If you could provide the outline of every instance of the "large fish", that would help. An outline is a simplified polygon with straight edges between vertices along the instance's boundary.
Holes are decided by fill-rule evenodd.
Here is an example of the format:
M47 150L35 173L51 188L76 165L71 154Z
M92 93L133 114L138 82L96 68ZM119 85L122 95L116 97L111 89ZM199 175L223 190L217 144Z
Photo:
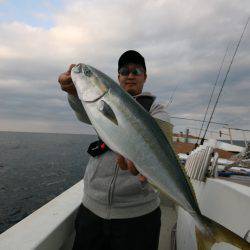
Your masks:
M106 75L93 67L83 64L79 64L71 70L71 76L77 90L78 95L91 122L97 133L104 142L114 151L122 155L133 162L140 173L147 177L150 182L170 197L173 201L191 214L196 220L201 233L204 234L204 230L208 228L205 224L196 201L195 196L189 181L176 156L171 145L155 120L151 115L114 81ZM217 239L210 239L210 247ZM236 242L242 242L239 236ZM244 240L246 246L250 246ZM215 232L215 230L210 231Z

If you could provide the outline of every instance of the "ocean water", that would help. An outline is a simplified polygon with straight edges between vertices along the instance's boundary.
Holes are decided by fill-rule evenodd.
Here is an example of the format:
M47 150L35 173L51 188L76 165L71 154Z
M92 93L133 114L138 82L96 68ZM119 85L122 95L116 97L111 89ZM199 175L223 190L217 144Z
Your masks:
M73 185L83 177L86 165L88 161L89 157L86 151L89 145L92 141L96 140L96 136L92 135L53 134L39 133L7 132L0 132L0 233L1 233L36 210Z

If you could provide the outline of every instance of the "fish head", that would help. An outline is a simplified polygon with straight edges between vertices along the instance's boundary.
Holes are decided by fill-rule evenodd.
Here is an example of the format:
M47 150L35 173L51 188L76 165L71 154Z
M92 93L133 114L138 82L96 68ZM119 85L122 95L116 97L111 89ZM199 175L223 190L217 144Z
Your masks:
M71 73L72 80L76 88L78 96L82 101L87 102L93 102L99 99L107 93L109 89L109 87L105 80L105 76L103 73L104 76L100 76L99 71L94 68L88 65L81 63L72 68Z

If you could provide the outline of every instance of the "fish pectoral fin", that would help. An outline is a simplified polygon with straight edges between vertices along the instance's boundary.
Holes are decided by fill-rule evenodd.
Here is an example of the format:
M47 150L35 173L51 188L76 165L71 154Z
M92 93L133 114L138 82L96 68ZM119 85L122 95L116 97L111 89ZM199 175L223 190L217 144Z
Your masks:
M118 122L115 114L110 106L111 105L108 105L105 101L101 100L100 100L98 104L98 109L104 116L115 124L118 125Z

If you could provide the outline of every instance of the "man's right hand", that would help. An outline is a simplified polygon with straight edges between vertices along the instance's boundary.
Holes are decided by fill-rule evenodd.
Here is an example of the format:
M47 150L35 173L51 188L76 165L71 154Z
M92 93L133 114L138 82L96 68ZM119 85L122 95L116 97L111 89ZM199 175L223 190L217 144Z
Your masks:
M139 173L132 161L129 160L124 158L122 155L118 154L117 157L116 162L119 167L123 170L129 170L133 175L137 175L140 182L144 183L147 179L146 177Z
M76 89L72 81L71 74L71 69L77 64L71 64L68 70L60 75L58 78L58 81L61 87L61 89L69 94L70 94L77 97L78 96L77 93Z

